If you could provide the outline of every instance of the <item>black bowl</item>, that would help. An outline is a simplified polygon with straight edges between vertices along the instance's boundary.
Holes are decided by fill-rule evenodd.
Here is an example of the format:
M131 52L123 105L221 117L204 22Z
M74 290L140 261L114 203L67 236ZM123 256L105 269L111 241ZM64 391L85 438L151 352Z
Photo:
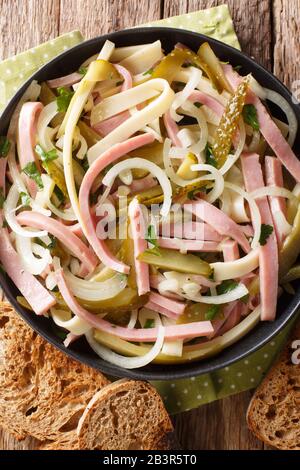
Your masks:
M278 305L277 317L274 322L258 324L254 329L236 343L214 357L202 361L178 365L158 365L152 364L140 369L128 370L112 365L98 357L88 346L85 340L81 339L66 349L60 340L56 335L48 319L37 316L19 305L16 299L18 292L12 281L7 276L0 274L0 281L7 298L26 322L49 342L72 357L112 376L117 377L125 376L134 378L150 380L171 380L200 375L221 369L245 357L260 348L273 338L288 322L294 315L300 303L300 290L292 297L283 293ZM300 126L300 107L292 103L291 94L283 84L269 72L246 55L235 49L218 41L199 34L177 29L163 28L137 28L118 32L95 38L80 44L62 54L47 64L32 76L16 94L6 108L0 120L0 135L5 135L12 114L20 98L32 79L41 81L58 77L76 70L83 61L99 51L105 40L109 39L119 46L125 46L151 42L160 39L166 52L170 51L177 42L181 42L196 51L201 43L205 41L209 42L220 59L224 61L228 61L234 66L241 65L241 74L252 73L261 84L278 92L290 103L295 112ZM298 132L295 147L298 148L300 143L300 132ZM271 107L273 114L282 117L277 109Z

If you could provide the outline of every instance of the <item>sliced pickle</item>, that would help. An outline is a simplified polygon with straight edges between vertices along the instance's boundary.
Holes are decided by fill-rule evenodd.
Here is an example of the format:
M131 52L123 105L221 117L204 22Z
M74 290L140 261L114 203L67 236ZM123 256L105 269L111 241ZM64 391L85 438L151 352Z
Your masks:
M214 84L220 94L223 90L227 90L230 94L233 91L225 75L220 61L212 49L208 42L204 42L200 47L198 51L198 55L202 62L202 67L207 75L211 80Z
M79 127L81 135L83 136L87 143L88 147L91 147L101 140L101 136L89 126L82 120L79 120L78 124L76 125Z
M68 198L68 193L67 189L63 170L53 161L48 161L50 162L43 162L43 166L46 171L52 179L62 192L65 197Z
M193 153L189 152L185 157L181 164L180 165L177 171L177 175L186 180L190 180L198 177L199 176L199 172L192 171L191 166L198 163L198 161L196 157Z
M215 142L212 148L213 152L218 168L221 168L224 164L230 152L234 135L238 127L238 121L242 113L249 84L250 76L249 74L241 82L235 92L230 98L227 104L215 134Z
M192 254L183 254L175 250L168 249L164 248L159 248L159 253L157 253L157 250L147 250L137 257L138 259L149 264L156 266L157 268L187 273L196 274L202 275L207 277L211 275L212 270L209 264L198 257Z
M190 303L185 309L184 313L179 317L177 323L180 324L195 322L203 321L207 321L206 314L211 306L212 305L200 303ZM213 319L214 320L219 320L224 318L223 309L221 305L217 313Z

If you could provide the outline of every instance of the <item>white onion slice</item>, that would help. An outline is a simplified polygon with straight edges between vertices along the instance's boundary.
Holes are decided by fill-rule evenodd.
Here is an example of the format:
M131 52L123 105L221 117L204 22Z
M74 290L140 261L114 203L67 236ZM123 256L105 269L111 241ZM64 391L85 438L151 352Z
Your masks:
M48 126L53 118L55 117L58 112L57 109L57 105L56 101L51 102L43 108L39 116L37 123L37 140L45 152L48 152L56 148L55 147L52 142L49 133L47 132Z
M125 185L129 186L131 183L132 185L133 177L131 170L126 170L128 169L121 171L118 176L119 176L119 178L122 182ZM119 195L119 190L118 193Z
M176 94L172 104L170 108L170 115L174 121L178 122L184 117L176 113L176 110L185 103L188 98L197 86L202 76L201 70L195 67L191 67L190 72L190 77L183 90L177 93Z
M198 123L200 131L200 138L197 143L193 144L194 151L198 156L205 148L207 143L208 137L208 129L206 120L204 115L201 109L197 108L192 102L187 101L182 105L182 109L186 115L190 116L196 119Z
M250 75L250 80L249 85L250 89L255 93L253 94L257 95L260 99L265 100L266 98L266 89L262 87L259 83L253 76L254 75Z
M77 150L76 156L79 160L83 160L86 155L88 148L87 142L86 141L84 137L80 134L78 139L79 139L80 146L78 152Z
M37 231L26 229L19 225L16 219L16 215L15 213L17 206L19 198L19 192L15 182L11 187L9 191L3 207L5 219L8 224L13 232L23 237L33 238L34 237L39 237L47 235L47 231Z
M41 177L43 182L43 186L44 186L43 190L38 192L35 201L38 206L43 207L45 204L53 214L62 219L68 221L73 221L77 220L72 207L64 210L61 210L54 205L51 201L51 196L55 186L54 182L48 174L42 174Z
M230 302L232 302L241 298L248 294L248 290L244 284L240 283L233 289L229 292L219 295L203 296L199 294L197 295L189 295L185 294L184 297L190 300L207 304L221 305Z
M275 222L277 223L274 225L280 229L280 233L282 233L285 237L289 235L292 230L292 225L289 224L284 215L282 211L279 210L279 211L272 212L272 216Z
M112 298L124 290L127 284L127 279L121 276L117 273L113 277L101 282L85 280L75 276L67 269L65 269L65 276L69 286L72 291L75 295L83 300L96 301L104 300Z
M266 96L266 99L272 102L282 109L286 116L289 126L289 131L288 142L291 147L293 147L295 140L298 128L298 124L296 116L292 108L288 102L278 93L270 89L264 88Z
M77 316L72 316L71 312L69 311L51 308L50 312L54 322L58 326L64 328L69 331L73 334L78 335L82 335L87 333L91 328L89 324L82 319Z
M234 184L229 182L225 182L225 188L235 192L242 196L248 203L251 211L252 222L254 233L253 239L250 246L254 249L258 246L261 230L261 217L260 212L253 196L248 193L238 186Z
M246 134L244 122L242 118L240 117L238 122L240 137L238 145L233 154L228 155L228 156L224 164L220 169L220 171L223 175L229 171L229 170L235 163L239 158L244 148L246 139Z
M138 317L138 311L137 309L133 309L132 311L131 309L131 314L130 319L127 325L128 330L129 329L133 329L135 327Z
M102 181L103 185L108 186L106 187L111 188L113 183L115 179L122 171L136 168L145 170L152 174L158 181L163 191L164 195L164 200L160 211L162 216L167 216L168 212L169 213L172 202L172 188L170 182L165 174L162 169L152 162L141 158L136 157L129 160L128 159L120 162L116 164L107 172Z
M50 272L45 279L45 285L48 290L52 290L56 287L57 283L55 274L54 272Z
M177 136L181 143L183 147L184 148L191 147L191 146L196 144L195 132L193 132L189 129L185 128L182 128L177 134Z
M153 346L144 356L136 357L128 357L120 355L101 345L95 340L93 334L93 329L86 333L86 338L90 346L94 351L99 356L103 359L119 367L127 369L133 369L143 367L152 362L157 356L160 352L162 348L164 341L164 327L159 325L156 341Z
M34 275L40 275L44 271L51 261L51 256L49 250L42 247L42 246L32 243L30 239L22 236L16 233L15 235L16 249L19 255L25 270L29 272ZM37 258L33 253L33 247L34 245L38 246L42 250L34 250L39 251L38 255L41 255L41 258Z
M248 151L251 152L257 152L259 144L260 144L260 138L261 136L259 131L253 131L252 139L248 147Z
M264 197L268 196L281 197L293 200L296 198L295 194L287 189L280 186L267 186L258 189L250 193L251 197L255 199Z
M214 277L215 281L223 281L223 280L239 278L251 272L257 268L259 264L259 249L250 251L246 256L234 261L224 262L219 262L211 263L210 265L214 272Z
M232 200L231 195L229 190L225 189L224 190L219 199L220 199L220 209L226 214L230 217L231 217L232 209Z

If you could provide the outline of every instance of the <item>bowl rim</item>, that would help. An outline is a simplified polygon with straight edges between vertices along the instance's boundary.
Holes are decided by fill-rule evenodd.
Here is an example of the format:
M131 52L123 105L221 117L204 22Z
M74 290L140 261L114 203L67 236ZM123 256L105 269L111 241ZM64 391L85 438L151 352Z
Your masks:
M145 380L175 380L198 376L217 371L243 359L259 350L280 333L295 315L300 304L300 288L292 300L280 315L281 321L267 325L265 334L257 334L258 338L247 350L224 360L220 359L226 349L209 359L218 359L215 364L205 366L206 359L189 363L175 365L161 365L151 364L150 368L126 369L113 365L93 355L86 354L71 348L67 348L60 342L56 336L50 334L43 328L37 324L36 317L28 314L28 310L23 308L17 301L12 291L13 287L8 284L13 282L6 276L0 273L0 284L7 298L17 312L31 327L47 341L72 358L88 365L112 377L126 377ZM31 75L7 104L0 117L0 128L15 107L28 85L42 73L50 69L72 53L77 51L82 52L91 45L102 43L106 40L116 41L126 35L136 34L138 36L151 32L157 33L184 36L192 38L199 40L199 43L206 41L223 49L229 56L242 57L253 71L258 71L267 77L271 78L291 100L292 95L286 86L273 74L247 54L223 42L205 35L187 30L162 26L146 26L129 28L92 38L76 45L58 55L44 65ZM234 344L242 342L251 334L252 330ZM298 121L300 121L300 109L298 109ZM163 370L168 368L172 370Z

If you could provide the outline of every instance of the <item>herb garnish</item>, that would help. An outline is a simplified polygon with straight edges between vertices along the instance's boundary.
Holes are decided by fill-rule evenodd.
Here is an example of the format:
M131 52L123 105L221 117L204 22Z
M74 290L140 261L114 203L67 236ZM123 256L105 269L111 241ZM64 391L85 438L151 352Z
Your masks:
M71 91L64 87L61 87L57 88L58 95L56 99L58 112L66 112L70 103L71 100L74 94L75 93Z
M57 151L56 149L53 149L47 152L43 150L43 149L38 143L35 147L36 154L37 153L40 157L42 162L47 162L52 161L58 158Z
M29 206L30 204L30 197L27 192L20 192L20 196L22 205L25 206Z
M7 155L10 149L11 144L9 140L4 136L0 136L0 158L5 158Z
M154 70L155 69L151 68L150 69L146 71L141 75L145 76L148 75L152 75L152 74Z
M208 309L205 314L205 320L213 320L219 312L220 310L220 305L211 305Z
M232 279L227 279L229 280L225 280L217 287L217 291L219 295L225 294L233 290L238 286L238 282L237 282Z
M257 113L255 106L251 104L246 104L245 106L244 104L243 110L242 112L245 123L246 123L252 127L255 131L259 131L259 124L258 120Z
M212 165L213 167L217 168L217 162L213 153L212 147L208 145L210 144L206 144L205 151L206 164Z
M23 169L22 171L31 179L35 181L39 189L42 190L44 187L42 180L41 175L37 167L35 162L29 162Z
M84 76L86 75L88 68L86 67L82 67L84 66L81 67L78 69L78 73Z
M273 230L273 226L265 224L261 224L261 231L259 241L260 245L264 246L267 242L268 237L272 234Z
M144 328L153 328L154 326L154 319L147 319L144 325Z

